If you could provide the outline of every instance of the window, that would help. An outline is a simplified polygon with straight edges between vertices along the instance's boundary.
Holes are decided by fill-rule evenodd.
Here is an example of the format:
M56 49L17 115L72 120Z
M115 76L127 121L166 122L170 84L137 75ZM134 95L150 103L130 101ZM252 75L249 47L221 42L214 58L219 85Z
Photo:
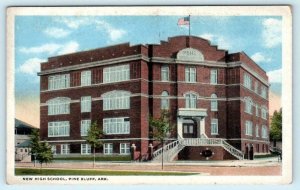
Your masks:
M68 144L61 144L61 154L68 155L66 154L70 154L70 145Z
M210 83L213 84L217 84L217 79L218 81L217 76L217 69L212 69L210 72Z
M211 119L211 135L218 135L218 119Z
M268 126L262 125L262 129L261 134L262 132L262 138L268 138L267 127Z
M47 101L48 109L48 115L54 115L65 114L69 114L70 112L70 98L63 97L59 97L57 98L51 99Z
M196 82L196 68L194 67L186 67L185 70L185 81L188 82Z
M265 86L261 86L261 96L266 99L267 97L267 90Z
M258 84L257 80L254 84L254 89L255 93L258 93Z
M256 125L256 137L259 137L259 127L260 126Z
M104 74L103 83L117 82L121 81L125 81L130 79L130 69L129 65L120 65L122 66L118 66L108 67L104 68L103 72Z
M126 91L111 91L102 95L103 97L103 110L110 110L125 109L129 109L130 107L130 92Z
M162 66L161 69L161 80L164 81L169 81L169 67L167 66Z
M56 151L56 145L52 145L51 147L51 151L53 155L56 155L57 151L56 153L57 149Z
M85 96L81 97L81 113L86 112L91 112L91 96Z
M113 152L113 144L111 143L105 143L104 146L104 154L108 155L106 154L112 154Z
M70 126L69 121L60 121L58 122L49 122L48 125L48 137L58 137L69 136L70 130Z
M62 74L64 75L59 75L49 76L48 81L48 90L51 90L62 89L70 87L70 75L68 74Z
M81 144L81 154L87 154L87 155L91 154L91 145L89 144Z
M130 144L128 143L120 143L120 154L130 154Z
M81 120L81 126L80 133L81 131L81 136L87 136L88 135L88 131L90 128L91 124L91 120Z
M217 111L218 109L218 103L216 94L212 94L211 97L211 111Z
M163 91L161 95L161 109L168 110L169 108L169 98L168 97L169 95L167 91Z
M256 115L258 118L259 114L259 111L258 104L255 105L256 111Z
M197 106L196 107L197 101L197 97L196 95L192 93L187 93L189 94L185 94L185 107L188 108L196 108Z
M87 71L82 71L81 74L81 86L87 86L91 85L91 71L89 70Z
M261 109L261 116L263 119L267 119L267 110L265 106L264 105Z
M245 130L246 128L245 134L249 136L252 136L253 134L253 128L252 124L253 126L252 122L247 120L246 122L246 126Z
M250 97L246 97L245 100L245 112L251 114L252 114L252 103L253 105L252 100Z
M130 134L130 122L128 117L121 117L119 118L109 118L103 119L103 125L104 127L103 132L108 135L113 134Z
M252 83L252 81L250 75L248 73L244 73L244 86L249 89L251 89Z

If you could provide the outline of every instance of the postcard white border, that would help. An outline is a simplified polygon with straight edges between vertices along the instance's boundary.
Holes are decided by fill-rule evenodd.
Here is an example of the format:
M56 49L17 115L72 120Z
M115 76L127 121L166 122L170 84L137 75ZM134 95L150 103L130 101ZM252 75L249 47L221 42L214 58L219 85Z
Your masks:
M14 138L8 138L14 136L14 117L15 113L14 74L14 62L15 58L14 51L14 16L34 15L38 16L63 15L97 16L112 15L173 15L222 16L282 16L282 71L283 79L282 84L283 120L283 140L282 145L284 148L282 163L282 176L189 176L169 176L157 177L153 176L149 177L139 176L109 176L109 181L105 182L102 181L98 182L55 181L55 184L282 184L291 183L292 179L292 18L291 7L287 6L171 6L143 6L137 7L126 6L122 7L13 7L7 9L7 146L6 150L7 154L7 183L12 184L54 184L54 181L25 181L19 176L14 176Z

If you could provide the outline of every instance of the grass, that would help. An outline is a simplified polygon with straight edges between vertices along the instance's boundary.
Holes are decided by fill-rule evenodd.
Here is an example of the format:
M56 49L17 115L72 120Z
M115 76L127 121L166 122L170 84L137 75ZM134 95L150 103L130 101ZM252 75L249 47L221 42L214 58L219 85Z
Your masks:
M191 175L195 175L198 173L194 173L174 172L156 172L136 171L111 171L91 170L78 170L58 169L41 169L21 168L16 168L15 171L15 175L20 175L24 176L29 175L68 175L89 176L103 175L112 176L129 176L127 175L134 176L178 176Z
M276 154L266 154L264 155L254 155L254 159L257 158L267 158L274 157L278 157L278 155Z
M96 161L131 161L131 160L130 156L106 156L102 157L96 157ZM59 158L54 158L54 162L56 160L65 160L70 161L74 160L79 161L93 161L93 157L57 157Z

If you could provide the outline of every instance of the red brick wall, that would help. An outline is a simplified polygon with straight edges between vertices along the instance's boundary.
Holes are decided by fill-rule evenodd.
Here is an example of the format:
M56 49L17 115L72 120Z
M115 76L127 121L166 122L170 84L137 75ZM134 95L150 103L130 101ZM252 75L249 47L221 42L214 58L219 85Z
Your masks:
M161 96L162 91L166 90L172 98L170 101L170 110L173 123L177 123L177 109L185 107L185 101L183 96L186 92L191 91L195 92L201 97L197 102L197 108L206 108L208 116L205 119L206 134L210 137L225 138L249 138L245 135L245 120L253 120L253 135L250 139L257 140L261 140L261 133L259 138L255 138L255 124L258 123L261 129L261 124L268 125L268 120L261 119L261 111L258 118L255 114L255 108L253 108L253 114L250 115L244 112L244 102L238 100L247 96L251 97L254 102L268 107L268 101L243 87L243 75L245 71L241 67L231 68L213 68L218 70L218 85L210 85L210 70L214 67L195 65L197 74L197 83L185 83L185 64L169 64L170 82L159 82L161 79L161 67L164 63L158 63L148 62L141 60L114 64L117 65L130 64L130 78L135 80L113 83L103 84L103 69L105 66L90 68L92 72L92 84L100 84L86 87L80 87L80 74L83 70L70 71L70 86L76 88L65 89L46 92L41 92L40 102L45 104L47 100L57 97L69 97L73 100L78 100L79 102L71 103L71 113L67 115L47 116L47 106L41 106L41 136L43 140L75 140L82 139L80 136L80 123L81 119L87 119L96 120L101 127L104 118L111 117L130 117L131 129L130 135L108 135L103 138L148 138L149 134L148 117L150 113L159 118L161 111L161 98L152 98L152 95ZM128 44L123 44L71 54L49 58L48 62L42 64L42 72L51 69L97 61L133 55L142 54L147 57L156 57L175 58L177 53L184 48L191 47L197 49L203 53L205 60L212 61L242 61L263 77L267 81L266 73L258 66L246 55L242 53L227 55L226 51L217 49L216 46L211 46L207 40L192 36L190 40L185 36L170 37L167 42L163 42L159 45L153 45L145 46L141 45L131 46ZM81 96L92 96L92 98L100 98L103 93L117 89L129 91L133 94L139 95L131 98L130 110L121 110L103 111L102 104L102 100L92 102L92 113L80 113L80 100ZM48 121L61 121L69 119L71 127L71 133L70 137L62 137L48 138L47 133ZM214 92L218 98L238 98L226 101L222 100L218 101L218 111L214 112L210 112L210 100L208 99ZM148 150L148 141L135 140L130 143L136 143L137 151L144 155ZM211 118L217 118L219 126L219 135L210 136ZM48 90L48 75L41 76L41 91ZM221 155L214 155L218 159L222 157L227 158L228 156L217 147L213 147ZM258 81L260 90L260 85L263 85L258 79L252 76L252 83ZM235 146L240 148L240 143L236 143ZM139 96L140 92L143 96Z
M211 146L207 147L203 146L204 147L186 147L180 152L178 156L178 160L235 160L237 159L221 147L215 147ZM210 157L208 159L201 154L201 153L206 150L211 150L213 153L214 154Z
M191 47L200 51L201 51L204 56L205 61L206 60L215 61L224 61L225 57L225 52L227 51L217 49L216 46L211 46L207 40L198 37L192 36L191 35L190 40L185 36L178 36L170 38L169 38L167 42L163 42L159 45L153 45L153 57L166 57L170 58L172 57L174 58L179 51L190 46Z
M128 42L124 44L119 44L114 46L110 46L87 51L85 51L69 54L54 57L50 57L47 62L42 64L41 67L41 71L47 70L50 69L58 68L75 65L92 62L121 57L134 55L138 54L142 54L146 56L148 55L148 48L145 46L140 45L130 46Z

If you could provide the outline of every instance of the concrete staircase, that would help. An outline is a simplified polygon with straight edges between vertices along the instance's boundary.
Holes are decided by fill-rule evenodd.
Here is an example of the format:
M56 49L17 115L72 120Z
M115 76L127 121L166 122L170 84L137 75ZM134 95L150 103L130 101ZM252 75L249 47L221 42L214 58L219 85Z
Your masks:
M187 146L219 146L223 148L228 152L235 157L240 160L244 160L244 156L242 152L226 142L226 140L218 138L183 138L185 139L180 138L179 139L170 143L166 145L162 148L160 148L153 153L153 157L152 161L155 162L160 162L162 159L162 154L163 156L163 160L167 162L174 160L174 159L183 148Z

